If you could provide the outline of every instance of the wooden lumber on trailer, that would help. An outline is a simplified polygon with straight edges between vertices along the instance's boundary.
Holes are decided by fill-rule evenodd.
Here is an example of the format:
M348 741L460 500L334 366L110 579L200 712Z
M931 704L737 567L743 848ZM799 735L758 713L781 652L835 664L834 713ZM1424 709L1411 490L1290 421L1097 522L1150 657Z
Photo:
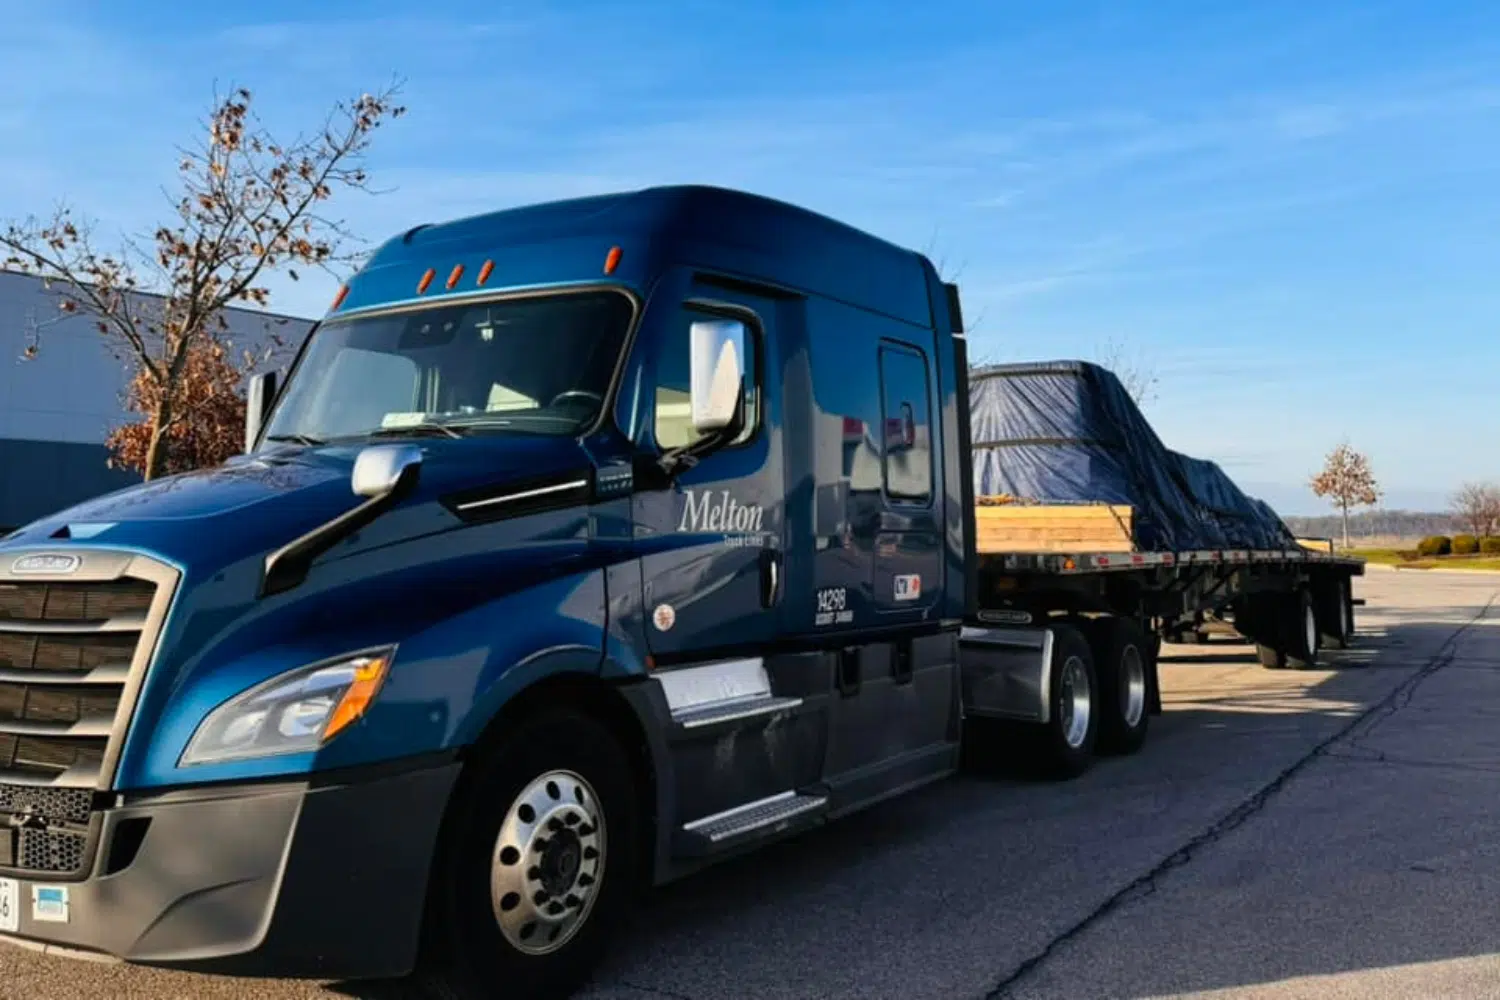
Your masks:
M977 551L982 554L1042 552L1129 552L1134 551L1132 509L1130 505L1030 503L1010 497L979 497L976 501Z

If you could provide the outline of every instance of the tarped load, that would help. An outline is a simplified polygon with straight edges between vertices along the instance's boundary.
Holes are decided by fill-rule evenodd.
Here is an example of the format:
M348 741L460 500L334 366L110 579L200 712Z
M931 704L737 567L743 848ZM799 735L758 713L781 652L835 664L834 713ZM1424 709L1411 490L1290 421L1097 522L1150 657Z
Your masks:
M1167 449L1116 376L1099 365L1078 361L988 366L971 372L969 382L976 495L1009 495L1036 503L1126 503L1133 508L1135 542L1140 549L1151 551L1238 548L1282 548L1291 535L1269 507L1245 495L1214 463L1193 459Z
M1215 519L1228 547L1265 550L1297 547L1295 538L1269 506L1247 495L1213 462L1194 458L1174 452L1172 456L1178 464L1184 483L1193 499Z

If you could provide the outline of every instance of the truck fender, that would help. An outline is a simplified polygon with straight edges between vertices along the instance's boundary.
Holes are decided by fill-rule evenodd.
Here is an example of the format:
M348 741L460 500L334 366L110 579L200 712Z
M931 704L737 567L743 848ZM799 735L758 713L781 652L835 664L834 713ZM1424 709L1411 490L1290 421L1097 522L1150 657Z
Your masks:
M601 655L598 647L568 645L539 650L528 655L501 671L490 685L475 695L464 717L455 728L452 740L455 746L468 746L479 740L504 709L524 692L546 682L568 678L597 681L600 673Z

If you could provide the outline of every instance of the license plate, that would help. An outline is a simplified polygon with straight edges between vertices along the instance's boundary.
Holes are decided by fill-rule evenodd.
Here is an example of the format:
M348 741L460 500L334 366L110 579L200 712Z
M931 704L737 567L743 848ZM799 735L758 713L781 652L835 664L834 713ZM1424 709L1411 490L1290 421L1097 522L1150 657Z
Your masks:
M15 933L19 931L20 900L20 887L17 881L10 879L0 879L0 933Z

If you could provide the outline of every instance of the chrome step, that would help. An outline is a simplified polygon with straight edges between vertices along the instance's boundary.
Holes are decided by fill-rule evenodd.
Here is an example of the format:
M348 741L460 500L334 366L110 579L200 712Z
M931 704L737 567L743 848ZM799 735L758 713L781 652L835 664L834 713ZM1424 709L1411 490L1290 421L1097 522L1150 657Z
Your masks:
M685 729L694 729L719 723L742 720L791 710L802 704L802 699L797 697L759 696L714 703L674 712L672 718L675 723Z
M792 710L803 704L800 697L775 696L763 660L757 656L662 670L654 676L660 686L675 724L689 730L720 723L754 718Z
M706 840L710 845L718 845L754 832L775 832L783 828L793 819L826 809L828 799L824 796L807 795L789 791L684 824L683 831Z

